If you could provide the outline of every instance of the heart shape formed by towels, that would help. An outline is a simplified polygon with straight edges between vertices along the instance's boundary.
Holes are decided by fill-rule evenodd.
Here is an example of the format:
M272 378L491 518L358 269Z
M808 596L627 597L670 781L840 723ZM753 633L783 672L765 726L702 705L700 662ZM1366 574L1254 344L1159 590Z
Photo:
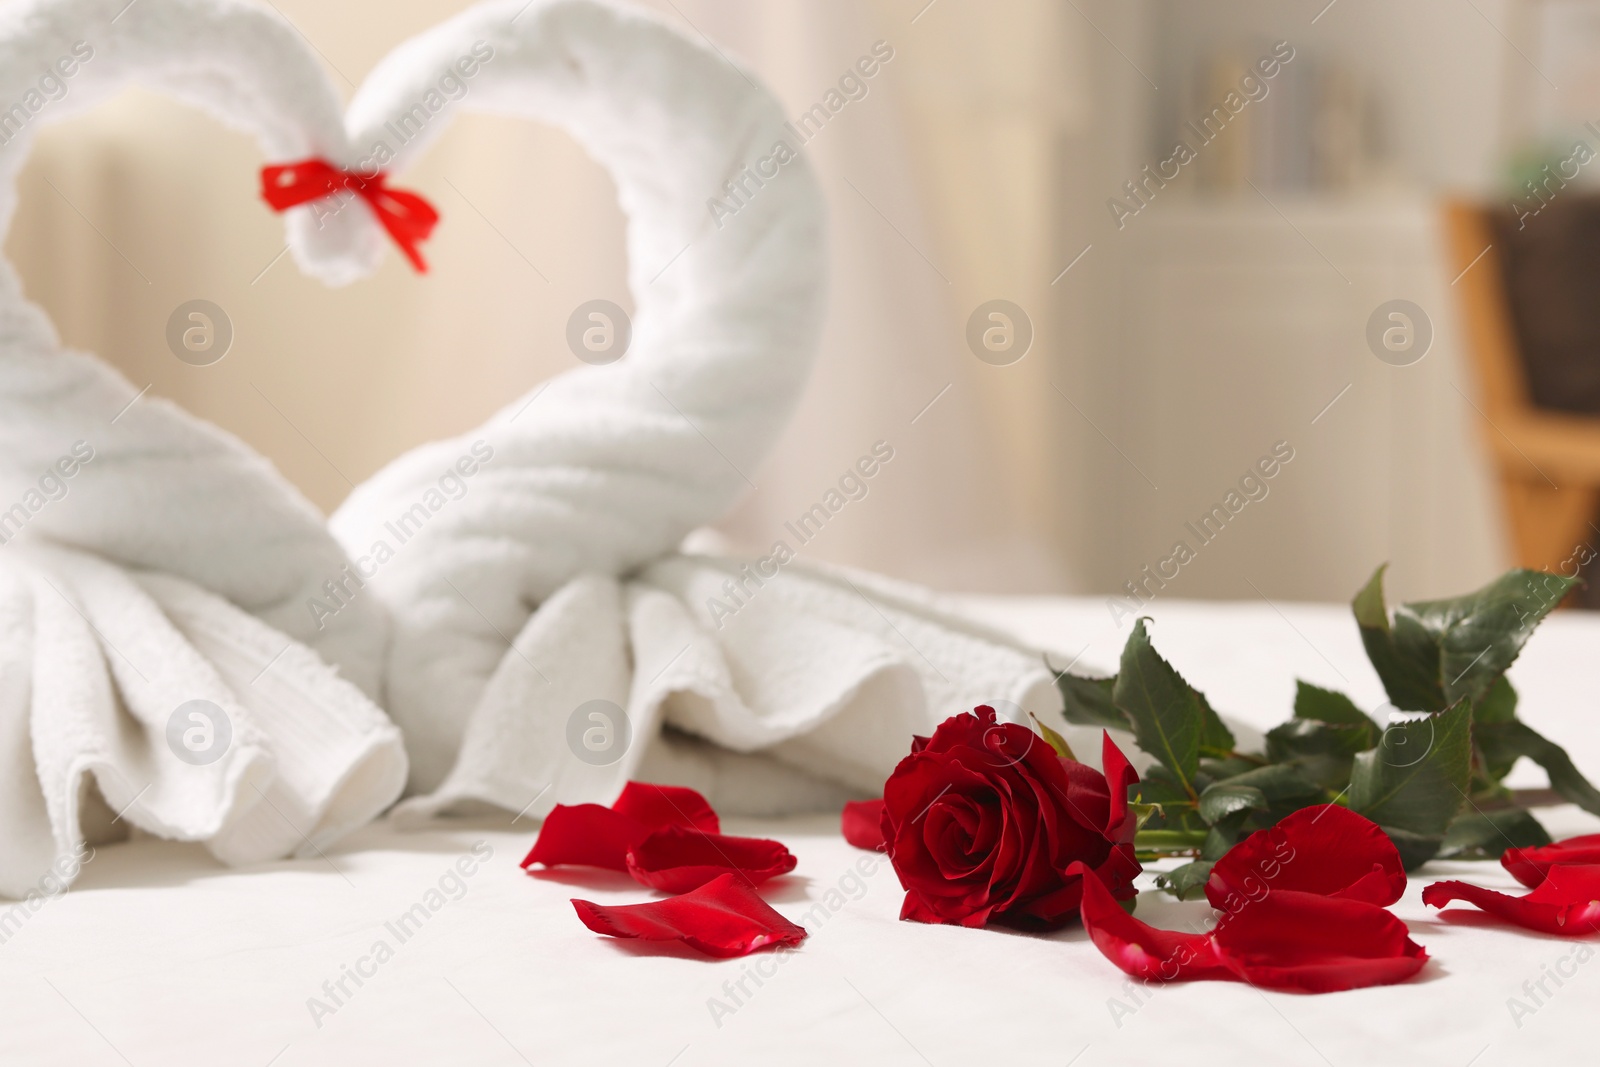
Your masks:
M92 104L137 79L255 133L270 165L317 158L343 170L401 172L465 109L504 113L560 125L612 173L627 218L634 337L625 361L571 370L514 402L476 431L406 453L358 488L327 526L305 499L242 442L167 403L146 398L96 357L62 350L43 312L25 301L9 264L0 268L0 537L0 720L0 835L22 844L0 857L0 893L23 893L52 859L79 852L84 799L97 791L119 820L168 837L201 841L230 863L311 851L390 805L410 772L412 816L478 803L541 815L557 802L608 801L641 763L663 721L737 752L769 750L778 758L741 772L763 797L745 807L781 808L784 767L860 790L879 784L912 734L976 703L1013 702L1043 715L1059 700L1036 652L948 613L919 590L789 562L779 580L747 561L675 554L685 534L722 516L781 431L808 377L822 315L825 223L821 194L775 99L732 63L650 15L602 0L499 0L474 7L396 48L368 77L344 115L317 58L287 22L247 0L25 0L0 11L0 101L24 98L36 71L83 40L93 57L79 64L69 89L0 147L0 220L13 213L15 176L36 127ZM354 197L288 209L288 241L300 268L334 285L358 280L386 255L389 238L366 203ZM199 766L170 741L175 708L206 699L232 724L230 748ZM618 707L625 744L608 759L588 758L569 728L595 700ZM75 466L69 492L39 494L42 479L81 443L94 457ZM477 65L466 93L444 92L469 60ZM706 209L712 195L741 205L732 219ZM709 605L730 595L742 610L726 621ZM662 774L701 774L705 766L682 759Z

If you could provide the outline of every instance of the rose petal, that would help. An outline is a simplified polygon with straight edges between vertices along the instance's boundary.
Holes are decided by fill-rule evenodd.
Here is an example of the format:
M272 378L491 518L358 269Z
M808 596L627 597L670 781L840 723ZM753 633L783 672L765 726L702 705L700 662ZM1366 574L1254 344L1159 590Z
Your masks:
M1524 885L1534 889L1541 883L1550 867L1556 864L1600 864L1600 834L1574 837L1542 847L1507 849L1501 858L1501 864Z
M858 848L879 851L885 851L886 839L882 824L885 804L882 798L873 800L853 801L845 804L841 817L841 829L846 842Z
M721 832L719 817L700 793L690 788L628 781L618 799L611 805L612 810L635 820L651 830L672 826L693 827L709 833Z
M656 830L671 826L691 827L715 834L720 828L718 817L703 796L692 789L629 781L612 807L589 804L556 806L544 821L537 839L521 865L524 870L536 863L549 867L560 865L592 866L627 872L626 852Z
M1230 979L1234 977L1219 961L1209 934L1189 934L1152 927L1128 914L1107 889L1082 863L1076 863L1071 870L1081 876L1081 915L1083 924L1092 941L1105 957L1127 974L1146 980L1165 981L1211 978Z
M782 843L773 840L706 833L681 827L668 827L651 834L628 850L626 857L627 871L640 883L665 892L682 893L695 889L726 873L733 873L748 884L754 885L794 869L797 860Z
M1440 881L1426 887L1422 897L1425 904L1439 909L1451 901L1464 900L1501 919L1524 928L1565 937L1586 936L1600 930L1600 864L1558 864L1548 868L1541 883L1525 896L1517 897L1458 881Z
M1212 906L1228 912L1277 890L1290 890L1387 906L1402 898L1407 881L1402 861L1393 843L1374 822L1338 805L1323 805L1294 812L1269 829L1258 831L1237 844L1214 865L1205 892Z
M723 958L741 956L772 945L796 945L807 936L805 929L788 921L764 902L755 891L730 872L689 893L664 900L640 904L608 907L579 899L571 900L580 919L593 932L614 937L661 941L678 940L708 955Z
M1110 796L1110 809L1106 831L1107 836L1113 840L1131 842L1136 828L1136 818L1132 817L1128 805L1128 796L1130 788L1139 782L1137 773L1118 746L1113 742L1108 733L1103 731L1102 756L1102 765Z
M1099 881L1091 876L1083 879L1082 918L1092 940L1104 955L1127 974L1153 981L1210 980L1245 981L1257 987L1306 992L1326 992L1404 981L1426 964L1427 952L1410 940L1405 924L1384 909L1364 902L1293 891L1276 892L1225 918L1211 934L1191 934L1154 928L1127 914Z
M1211 935L1219 961L1239 978L1257 987L1315 993L1330 992L1401 982L1415 975L1427 962L1427 952L1410 938L1406 924L1386 909L1363 900L1281 889L1221 920Z
M525 870L537 862L549 867L565 864L600 867L620 871L627 871L626 857L627 849L650 832L636 821L599 804L558 805L546 816L534 845L521 864Z

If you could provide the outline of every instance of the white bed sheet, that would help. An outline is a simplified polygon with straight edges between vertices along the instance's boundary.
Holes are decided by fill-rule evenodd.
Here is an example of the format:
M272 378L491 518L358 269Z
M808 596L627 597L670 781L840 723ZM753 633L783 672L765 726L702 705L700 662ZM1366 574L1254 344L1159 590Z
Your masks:
M531 878L518 868L535 828L506 816L405 835L382 823L358 833L321 859L230 871L197 848L147 840L100 849L75 888L8 926L0 906L1 1064L261 1065L619 1063L684 1067L699 1064L1125 1064L1177 1059L1188 1064L1437 1064L1456 1067L1587 1061L1589 1005L1600 992L1596 945L1513 932L1479 921L1445 922L1419 902L1421 887L1435 877L1464 877L1504 889L1515 885L1496 864L1432 864L1397 909L1434 960L1410 985L1314 997L1267 993L1236 984L1200 983L1134 992L1076 928L1045 936L898 923L899 887L887 863L844 845L831 816L729 824L731 830L779 837L800 859L795 875L770 885L774 906L813 929L799 951L713 962L673 948L597 938L579 924L566 900L574 895L617 904L651 897L622 875L572 869ZM1220 707L1262 728L1287 715L1295 676L1346 689L1371 708L1382 699L1345 608L1264 604L1204 605L1152 604L1155 642ZM1528 722L1566 744L1583 769L1600 775L1600 733L1591 722L1600 693L1600 620L1567 613L1546 623L1515 670ZM1081 658L1078 669L1111 667L1122 640L1102 602L1010 599L973 602L986 616ZM1556 835L1600 831L1600 821L1567 806L1540 812ZM1150 895L1140 915L1163 926L1203 909ZM401 940L396 921L416 904L439 904ZM373 949L381 940L393 954L379 963ZM344 977L358 962L370 977Z

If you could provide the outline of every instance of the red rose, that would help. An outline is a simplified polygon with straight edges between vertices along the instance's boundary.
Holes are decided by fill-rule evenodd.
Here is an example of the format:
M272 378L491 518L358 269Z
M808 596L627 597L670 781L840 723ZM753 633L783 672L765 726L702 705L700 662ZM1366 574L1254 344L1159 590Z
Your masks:
M882 827L889 857L906 892L901 919L977 927L993 922L1029 928L1062 926L1078 914L1083 878L1067 869L1078 861L1095 874L1119 900L1135 896L1132 880L1141 870L1132 849L1136 821L1127 804L1128 787L1138 779L1122 754L1106 736L1103 761L1107 774L1058 755L1046 740L1020 724L997 723L994 708L980 705L974 713L954 716L939 726L931 739L918 739L885 784Z

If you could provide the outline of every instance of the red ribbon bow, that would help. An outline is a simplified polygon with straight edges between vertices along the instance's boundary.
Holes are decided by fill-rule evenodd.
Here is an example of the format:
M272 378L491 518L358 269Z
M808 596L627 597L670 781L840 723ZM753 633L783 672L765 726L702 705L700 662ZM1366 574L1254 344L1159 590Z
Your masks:
M266 166L261 170L263 199L277 212L332 196L347 190L363 198L418 273L426 273L427 268L417 246L430 235L439 218L438 211L419 194L387 188L385 174L379 172L366 176L342 170L319 158L312 158L295 163Z

